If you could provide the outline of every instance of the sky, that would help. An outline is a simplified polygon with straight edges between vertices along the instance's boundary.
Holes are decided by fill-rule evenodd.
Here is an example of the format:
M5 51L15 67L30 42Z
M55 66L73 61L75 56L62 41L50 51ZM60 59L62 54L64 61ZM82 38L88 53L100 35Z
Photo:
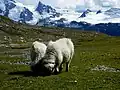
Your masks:
M95 10L98 9L112 7L120 7L120 5L119 0L15 0L20 2L24 4L38 5L36 4L40 1L45 4L48 5L50 5L54 7L67 8L77 8L86 9L87 8Z

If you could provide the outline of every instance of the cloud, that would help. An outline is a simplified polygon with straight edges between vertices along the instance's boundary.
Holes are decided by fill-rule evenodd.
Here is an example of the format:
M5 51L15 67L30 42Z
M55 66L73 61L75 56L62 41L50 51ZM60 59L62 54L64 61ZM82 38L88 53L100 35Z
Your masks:
M81 5L82 4L78 4L76 8L79 9L83 9L84 10L88 9L88 8L93 10L106 9L113 7L113 8L116 7L120 7L120 5L119 0L84 0L83 4Z
M83 8L81 9L85 9L89 8L94 10L103 8L116 7L120 7L120 5L119 0L16 0L25 4L29 4L38 5L36 4L40 1L45 4L50 5L54 7L62 7L60 8L70 7L75 8L76 6L80 8L80 9Z
M39 0L16 0L14 1L18 1L24 4L32 5L36 5L37 4Z

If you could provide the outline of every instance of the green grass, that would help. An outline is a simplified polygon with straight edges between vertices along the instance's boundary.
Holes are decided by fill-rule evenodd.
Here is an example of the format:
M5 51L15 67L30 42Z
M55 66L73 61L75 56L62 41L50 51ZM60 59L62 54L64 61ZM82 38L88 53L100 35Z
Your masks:
M45 90L43 89L50 90L57 90L55 89L62 90L60 89L65 90L119 90L120 88L119 83L120 85L120 72L114 72L96 71L92 71L90 70L98 65L104 65L108 67L115 68L119 68L120 70L120 52L119 37L113 37L109 38L108 36L107 40L97 40L88 42L86 41L81 42L81 44L76 47L75 48L75 54L70 66L70 70L69 72L65 72L65 67L63 71L63 72L57 75L45 76L46 77L40 76L38 76L26 75L27 71L31 71L30 70L29 66L25 65L14 65L4 64L0 64L0 85L1 85L0 89L9 90L20 89L31 90L35 89L36 90ZM20 61L19 58L14 57L12 58L7 57L7 60L11 62L15 62L13 59ZM0 59L4 59L5 58L0 57ZM14 74L8 74L12 72Z
M92 32L88 32L75 30L71 30L64 28L55 28L39 27L20 24L14 22L14 24L10 23L11 21L3 18L4 22L0 22L0 25L5 25L6 20L8 24L12 24L9 26L13 25L15 29L9 28L7 29L10 29L15 33L13 34L9 33L9 30L6 33L6 27L2 28L2 31L0 28L0 40L1 40L0 44L7 45L9 47L1 46L0 47L0 62L4 62L6 63L0 63L0 86L0 90L17 90L15 89L22 90L120 90L120 72L97 71L91 69L95 68L98 65L103 65L107 67L118 69L120 69L120 37L111 37L100 33ZM31 73L30 72L30 67L27 65L20 64L15 64L17 62L27 62L31 60L25 56L23 55L29 55L29 47L31 46L31 42L37 39L42 37L43 41L47 41L51 39L54 40L63 37L67 37L71 38L75 45L75 54L70 65L70 69L69 72L65 72L65 67L63 70L60 74L56 75L46 76L36 76ZM17 48L12 48L8 45L12 44L28 45L28 47L23 48L19 48L19 45L18 46ZM12 40L12 42L7 42L4 40L4 36L9 36ZM19 40L21 36L27 41L21 44L20 40ZM16 34L16 33L19 28L20 35ZM12 65L6 62L9 62L13 63L13 65Z

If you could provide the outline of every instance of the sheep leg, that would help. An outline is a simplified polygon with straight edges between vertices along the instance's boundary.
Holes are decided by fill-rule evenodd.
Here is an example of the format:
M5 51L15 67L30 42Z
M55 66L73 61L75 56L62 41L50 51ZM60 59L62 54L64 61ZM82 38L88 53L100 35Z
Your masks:
M36 52L32 51L31 54L31 64L29 65L34 65L35 64L36 56Z
M59 70L59 72L61 72L63 68L63 63L61 63Z
M66 72L70 71L69 70L69 62L67 62L66 65Z
M68 60L68 62L66 62L66 72L68 72L69 71L69 67L71 60Z
M31 54L31 61L34 61L36 58L36 52L32 51Z
M62 65L63 57L61 53L60 54L59 52L58 57L56 60L55 71L55 73L59 73L60 71L60 66L62 68ZM61 69L61 70L62 70L63 69Z
M34 60L35 64L39 61L39 55L40 54L36 53L35 58Z
M53 70L54 73L57 74L59 73L59 69L57 65L56 64Z
M59 73L60 72L59 68L61 66L57 63L56 62L55 69L55 73Z

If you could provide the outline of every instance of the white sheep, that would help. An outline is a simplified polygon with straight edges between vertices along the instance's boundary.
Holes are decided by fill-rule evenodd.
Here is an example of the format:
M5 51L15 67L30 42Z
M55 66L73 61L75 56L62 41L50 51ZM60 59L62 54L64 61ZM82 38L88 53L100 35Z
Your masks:
M70 63L72 58L74 54L74 46L72 41L70 40L72 39L67 38L63 38L61 39L54 41L56 42L51 41L49 42L47 48L46 53L42 61L42 65L44 66L44 70L48 70L47 71L52 73L57 72L57 73L61 71L63 67L63 63L66 63L66 70L68 73Z
M45 55L47 46L43 43L41 42L36 41L32 43L31 51L30 55L31 53L31 61L32 61L30 65L32 66L36 64L37 62L38 64L38 61L42 59L44 56Z

